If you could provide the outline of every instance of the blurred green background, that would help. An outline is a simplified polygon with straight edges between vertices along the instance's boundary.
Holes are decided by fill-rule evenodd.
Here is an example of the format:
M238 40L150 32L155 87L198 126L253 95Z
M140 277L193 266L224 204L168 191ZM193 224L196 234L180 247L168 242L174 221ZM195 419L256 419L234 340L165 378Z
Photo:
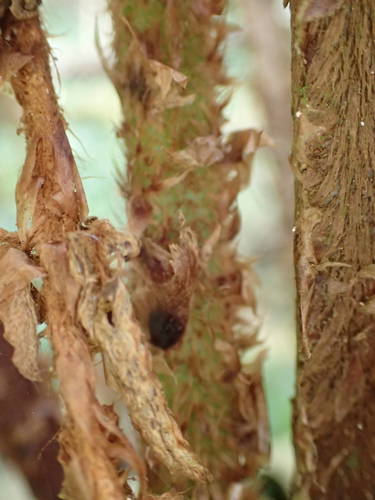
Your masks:
M291 441L291 400L294 389L295 329L294 318L294 283L292 264L292 217L293 195L292 178L288 165L288 155L290 143L289 80L289 27L288 11L281 8L281 0L232 0L228 14L228 21L239 27L231 33L224 50L227 70L234 79L233 95L225 113L228 120L223 129L227 132L250 127L265 130L275 144L258 152L253 167L251 185L241 193L239 203L242 216L242 229L239 240L240 252L253 259L259 282L257 292L259 308L260 334L270 353L264 367L264 376L272 435L271 472L286 486L293 475L294 459ZM109 218L119 227L125 222L124 205L116 187L115 169L124 165L124 159L120 145L116 138L116 128L122 119L116 93L101 67L94 41L96 22L104 48L110 44L111 25L103 0L44 0L42 11L56 63L53 69L56 87L69 125L69 136L83 181L92 215ZM15 230L15 208L14 193L16 181L25 156L24 139L16 133L21 113L7 86L0 94L0 226L9 230ZM30 500L32 496L15 468L4 459L0 464L0 500Z

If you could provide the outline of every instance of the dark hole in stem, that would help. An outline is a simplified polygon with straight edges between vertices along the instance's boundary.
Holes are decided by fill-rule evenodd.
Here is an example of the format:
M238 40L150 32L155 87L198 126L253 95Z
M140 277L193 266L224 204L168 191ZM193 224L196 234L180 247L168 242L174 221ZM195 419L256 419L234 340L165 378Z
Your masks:
M171 347L177 343L183 335L185 328L185 323L173 314L164 310L155 310L150 313L148 324L150 336L150 340L153 345L165 350Z

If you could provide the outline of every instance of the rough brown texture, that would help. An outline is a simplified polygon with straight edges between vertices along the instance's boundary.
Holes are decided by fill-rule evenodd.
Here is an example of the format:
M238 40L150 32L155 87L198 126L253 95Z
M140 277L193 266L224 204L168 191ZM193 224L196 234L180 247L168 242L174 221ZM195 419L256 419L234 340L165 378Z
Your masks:
M374 373L375 351L375 284L374 245L375 224L374 193L375 155L374 135L375 61L375 3L371 0L317 2L293 0L291 4L293 37L293 98L294 138L292 162L296 178L296 224L295 257L298 298L298 367L294 427L298 469L296 498L311 499L374 499L375 455L375 378Z
M67 500L121 500L134 497L129 481L135 473L139 480L139 498L162 498L245 499L257 494L253 485L245 482L263 464L268 452L267 422L261 379L262 351L251 364L240 361L245 350L258 344L254 301L249 270L237 256L234 242L240 223L235 197L249 178L249 164L261 140L261 133L253 130L240 131L225 139L220 135L221 113L214 87L228 82L222 74L220 46L227 29L219 15L224 7L221 3L192 1L190 5L146 1L136 13L135 26L151 17L152 30L140 38L118 9L115 26L126 30L115 34L117 57L113 76L124 105L133 110L121 132L128 139L130 163L127 183L122 177L121 186L128 195L129 231L116 231L108 221L89 218L83 189L65 133L65 125L52 84L49 66L49 48L36 11L31 19L17 18L7 10L1 19L0 76L10 81L23 111L22 121L28 154L17 185L17 214L18 238L8 234L0 255L0 318L15 349L13 359L18 369L32 378L38 377L38 343L35 337L37 322L46 323L54 354L53 372L63 407L59 458L65 474L61 497ZM137 450L120 429L114 407L101 405L96 396L95 356L103 363L106 383L122 398L139 438ZM163 350L158 352L146 339L145 328L153 330L154 344L159 342ZM195 94L184 94L189 79L179 69L187 70ZM11 322L5 313L10 308L18 320ZM170 50L158 46L159 34ZM130 43L123 58L123 42ZM136 285L130 298L127 287ZM139 5L126 2L131 11ZM154 364L162 382L153 374ZM158 142L163 134L166 144Z
M79 176L65 132L65 125L52 85L49 66L49 48L38 17L27 20L17 20L9 11L2 20L0 46L0 72L3 79L10 79L17 99L23 110L23 123L27 146L27 156L17 186L17 214L18 236L3 232L4 241L0 249L0 318L15 349L13 360L21 372L35 379L38 367L38 345L35 337L37 321L47 323L47 330L54 352L54 371L59 383L58 389L64 409L61 430L59 434L60 451L59 456L65 475L61 497L67 500L121 500L125 497L134 497L127 480L135 473L139 481L139 498L153 498L147 490L147 480L144 462L118 426L118 417L112 407L101 405L96 396L96 384L93 356L100 352L105 366L106 382L117 390L126 403L129 415L156 459L165 465L174 481L186 477L199 481L206 481L210 474L191 451L167 405L162 389L152 372L152 358L141 328L134 318L124 279L128 260L138 258L140 248L137 238L130 234L115 230L107 220L85 219L87 207ZM14 313L17 318L10 321L5 311ZM178 497L173 489L169 488L169 498ZM42 283L36 284L34 278L42 278Z
M23 109L22 123L27 143L27 156L16 190L18 232L23 247L29 250L45 238L46 233L54 237L58 237L76 228L77 224L87 216L87 206L81 182L65 132L66 125L58 105L52 82L49 65L49 48L37 17L19 22L9 12L1 22L2 35L0 41L0 68L3 78L10 78L16 98Z

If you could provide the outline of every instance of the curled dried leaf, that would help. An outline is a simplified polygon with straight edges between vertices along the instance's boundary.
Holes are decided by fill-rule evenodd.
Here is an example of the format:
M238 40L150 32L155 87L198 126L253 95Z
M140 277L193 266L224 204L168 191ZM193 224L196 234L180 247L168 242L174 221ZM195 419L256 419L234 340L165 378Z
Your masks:
M0 315L4 328L4 336L9 343L14 347L14 352L12 358L13 362L23 376L33 381L42 381L38 360L38 356L37 317L34 303L29 286L20 290L9 299L4 301L0 301Z
M9 9L12 13L16 19L21 20L29 19L38 15L38 8L41 3L41 0L10 0L9 5Z
M231 133L226 141L226 150L225 161L238 162L244 161L249 165L258 148L260 147L272 145L271 139L262 131L251 129L244 129L246 130L236 131Z
M38 340L36 331L37 321L35 306L31 294L30 285L32 280L43 275L42 271L33 264L20 249L9 248L0 260L0 318L4 326L4 336L14 349L12 360L22 375L30 380L37 381L41 379L38 363Z
M194 101L195 95L182 95L187 84L187 77L180 72L154 59L148 58L146 49L137 38L134 32L127 21L123 18L130 33L131 40L128 46L124 61L124 64L127 68L127 82L123 81L124 75L119 75L113 70L109 70L110 75L115 82L120 94L128 98L137 100L144 112L148 115L153 115L158 114L169 108L179 107L191 104Z
M185 476L198 480L205 480L210 475L191 452L167 406L160 384L152 372L152 359L142 331L133 316L131 302L124 284L118 275L121 270L121 262L115 267L104 248L111 247L114 254L121 238L113 229L112 238L107 223L105 237L100 230L102 221L95 221L87 232L69 234L69 266L72 276L80 287L78 306L78 317L89 336L92 344L98 347L103 354L106 370L110 375L108 379L120 392L126 404L132 421L159 460L166 465L173 476ZM187 265L180 257L181 248L171 247L172 261L171 268L179 278L183 274L178 265ZM181 239L190 241L191 235L187 233Z
M268 430L267 409L260 373L260 369L266 354L266 350L262 350L255 361L251 364L243 368L238 374L234 383L238 397L238 406L243 422L239 427L239 433L244 432L243 439L255 441L255 448L260 456L268 455L270 446ZM246 454L246 446L242 445L243 450Z
M87 209L81 184L71 151L63 127L63 123L58 123L56 133L51 133L46 137L35 137L29 142L27 157L17 185L16 196L18 209L17 214L17 223L21 241L26 245L32 246L38 242L44 233L51 234L58 234L67 229L74 229L80 220L86 217ZM66 226L61 225L60 213L65 213ZM52 176L43 169L53 172Z
M165 190L169 189L181 183L191 171L191 168L188 168L180 174L175 176L173 176L161 181L159 180L153 183L152 188L153 192L161 192Z
M61 459L65 472L65 481L62 496L70 500L80 500L84 498L92 500L122 500L127 487L119 476L119 468L127 470L130 466L139 476L141 488L145 488L145 476L144 465L128 440L118 429L116 416L111 410L100 405L95 396L95 378L90 350L87 344L87 339L77 316L77 309L80 285L72 278L69 265L67 245L63 243L42 244L40 258L48 273L44 290L47 307L47 319L55 353L56 372L60 382L60 391L65 407L63 428L60 435ZM84 272L81 262L76 263L75 269ZM87 240L87 232L82 232L83 241ZM95 246L96 239L89 239Z

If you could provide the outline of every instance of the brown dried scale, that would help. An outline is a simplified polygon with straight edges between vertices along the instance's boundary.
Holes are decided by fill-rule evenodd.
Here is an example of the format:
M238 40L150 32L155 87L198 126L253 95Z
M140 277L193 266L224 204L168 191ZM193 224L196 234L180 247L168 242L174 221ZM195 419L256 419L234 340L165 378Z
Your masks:
M22 375L30 380L39 381L41 377L38 362L38 341L36 329L38 323L35 305L31 295L31 281L43 275L42 270L34 265L21 250L3 245L0 255L0 319L4 326L4 337L14 348L13 361Z

